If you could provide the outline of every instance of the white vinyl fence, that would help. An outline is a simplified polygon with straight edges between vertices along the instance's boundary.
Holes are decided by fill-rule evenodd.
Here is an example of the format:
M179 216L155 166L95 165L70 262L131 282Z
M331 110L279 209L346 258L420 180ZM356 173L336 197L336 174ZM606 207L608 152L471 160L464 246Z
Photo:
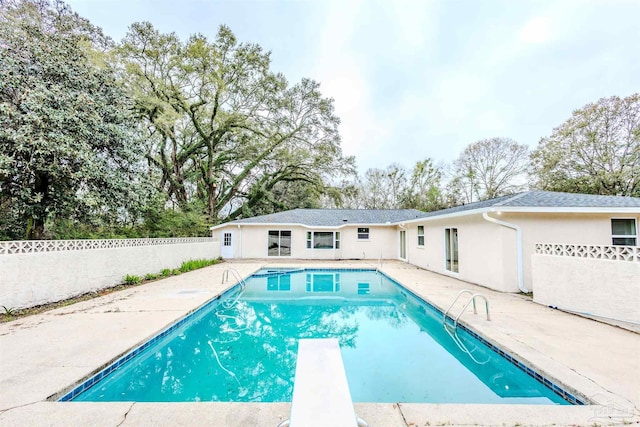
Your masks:
M185 261L192 259L216 259L220 253L219 242L209 237L199 238L118 239L88 240L27 241L8 241L0 242L0 306L13 309L29 307L62 300L88 292L94 291L122 283L126 274L142 276L148 273L158 273L165 268L175 269Z

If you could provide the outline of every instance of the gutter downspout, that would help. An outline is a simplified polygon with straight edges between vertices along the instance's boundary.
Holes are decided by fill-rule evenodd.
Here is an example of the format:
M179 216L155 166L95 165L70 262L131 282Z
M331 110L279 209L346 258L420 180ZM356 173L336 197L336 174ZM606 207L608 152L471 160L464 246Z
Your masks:
M529 293L530 291L524 287L523 264L522 236L521 228L517 225L496 219L488 215L488 212L483 212L482 217L487 221L516 230L517 264L518 286L521 292L525 293Z
M239 235L238 239L239 245L239 258L243 258L242 249L242 232L241 225L237 223L237 227L239 231Z

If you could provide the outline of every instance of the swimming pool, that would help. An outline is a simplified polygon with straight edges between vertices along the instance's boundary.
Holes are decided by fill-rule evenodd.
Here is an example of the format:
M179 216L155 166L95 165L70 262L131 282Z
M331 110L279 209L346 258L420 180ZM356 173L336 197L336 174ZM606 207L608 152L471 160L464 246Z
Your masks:
M91 401L203 401L274 402L291 400L298 339L334 337L339 340L352 397L357 402L490 403L568 404L562 394L574 403L582 403L510 356L503 357L462 327L453 332L443 328L441 313L384 275L374 271L300 269L295 271L262 270L250 277L243 292L238 286L171 327L65 395L60 400ZM536 381L536 375L548 385Z

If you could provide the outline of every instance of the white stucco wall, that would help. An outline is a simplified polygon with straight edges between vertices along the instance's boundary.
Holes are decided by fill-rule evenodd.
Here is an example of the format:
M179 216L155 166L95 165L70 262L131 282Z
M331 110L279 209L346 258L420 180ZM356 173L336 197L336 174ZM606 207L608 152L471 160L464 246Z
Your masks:
M533 283L535 288L534 301L541 304L625 321L640 322L640 262L623 261L534 254L531 258Z
M278 226L244 225L239 228L235 224L213 230L213 236L222 243L222 234L227 231L233 231L234 258L305 259L379 259L382 255L382 259L397 259L399 250L398 241L398 227L382 226L370 226L369 240L358 240L357 235L357 227L347 226L329 229L325 228L308 228L300 226ZM268 231L283 230L291 231L292 244L290 256L282 257L276 257L268 256ZM340 231L340 249L306 249L306 243L307 231Z
M127 274L142 276L148 273L158 273L165 268L177 268L185 261L192 259L211 259L219 257L220 247L219 242L211 240L204 242L188 243L78 250L68 250L0 255L0 306L15 308L24 308L61 300L88 292L120 284Z
M499 215L492 212L491 216L501 220L516 224L521 227L522 233L524 283L526 288L535 292L535 284L532 279L532 257L535 252L535 243L544 243L600 245L612 245L611 224L611 218L636 218L636 223L640 225L640 217L636 215L605 214L547 213L526 214L522 213L503 213Z
M516 244L515 231L485 221L481 215L472 215L438 219L431 219L421 222L415 222L406 225L408 232L408 262L425 269L444 274L466 281L504 292L518 292L515 248ZM459 260L459 270L457 274L445 270L445 257L444 234L446 228L458 228ZM417 225L425 225L425 247L418 246L417 231Z

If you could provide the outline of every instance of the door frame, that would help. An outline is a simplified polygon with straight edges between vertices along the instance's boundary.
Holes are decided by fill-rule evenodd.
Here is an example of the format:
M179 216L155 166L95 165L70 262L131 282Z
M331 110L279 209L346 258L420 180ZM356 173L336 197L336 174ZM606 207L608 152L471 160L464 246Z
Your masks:
M399 245L398 250L399 248L398 258L401 260L406 262L408 258L407 249L407 245L406 230L404 230L400 229L398 234L399 242L398 240ZM403 255L403 251L404 253L404 258Z
M230 259L234 258L234 246L235 234L234 230L222 230L221 233L220 245L221 243L220 256L226 259ZM229 243L227 246L225 240L227 233L229 236Z

